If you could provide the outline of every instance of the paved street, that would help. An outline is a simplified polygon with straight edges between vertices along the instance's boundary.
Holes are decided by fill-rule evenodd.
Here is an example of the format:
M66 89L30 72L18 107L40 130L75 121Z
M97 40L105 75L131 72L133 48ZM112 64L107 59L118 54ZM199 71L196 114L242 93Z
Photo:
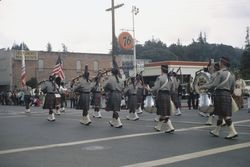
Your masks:
M185 109L182 110L183 114L180 116L172 116L171 119L176 130L173 134L167 134L160 132L155 132L153 128L155 124L153 120L156 115L148 113L143 113L138 121L129 121L125 119L129 111L121 111L120 114L124 128L118 129L110 127L107 122L110 120L112 113L108 112L102 111L103 118L91 118L93 123L89 126L81 125L79 121L82 112L72 109L67 109L66 112L56 117L56 122L48 122L47 119L48 112L37 107L31 107L31 114L24 113L24 107L8 106L0 106L0 167L97 167L140 166L195 167L209 167L213 166L224 167L247 167L250 163L250 113L243 109L233 115L233 120L239 135L238 139L230 140L223 139L228 134L227 127L223 127L219 138L213 137L208 133L213 127L203 125L208 119L199 115L198 111ZM214 126L216 121L214 118Z

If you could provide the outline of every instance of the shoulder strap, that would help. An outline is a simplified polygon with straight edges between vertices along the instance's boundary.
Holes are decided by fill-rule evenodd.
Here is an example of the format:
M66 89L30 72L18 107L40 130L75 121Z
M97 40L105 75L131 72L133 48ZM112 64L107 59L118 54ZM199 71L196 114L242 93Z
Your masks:
M215 89L216 89L220 86L224 85L228 80L230 75L230 74L229 70L226 78L226 79L218 85L217 86Z

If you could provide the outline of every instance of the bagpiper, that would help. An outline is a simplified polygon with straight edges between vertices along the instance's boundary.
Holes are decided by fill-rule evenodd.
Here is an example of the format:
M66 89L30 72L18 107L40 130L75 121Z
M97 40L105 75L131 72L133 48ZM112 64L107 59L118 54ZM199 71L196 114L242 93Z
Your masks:
M129 116L125 117L129 120L131 120L135 121L139 119L139 118L136 111L137 105L137 89L138 89L135 82L135 77L131 77L131 83L124 89L124 93L128 98L128 102Z
M235 81L235 77L230 73L228 69L230 65L230 63L229 59L225 57L221 57L219 62L220 68L220 69L217 74L212 83L200 86L200 88L206 88L204 89L214 88L215 92L214 103L214 114L219 116L218 117L217 126L214 130L210 131L210 132L213 136L218 137L224 119L229 129L229 134L224 138L227 139L232 139L238 136L233 123L232 120L232 99L231 94L233 93Z
M52 75L50 75L49 78L49 80L45 81L45 82L42 86L41 90L45 95L46 93L43 109L49 109L49 114L48 121L55 121L55 116L53 110L54 108L55 110L55 100L56 86L55 81L54 83L55 77Z
M171 122L170 117L171 114L170 109L170 99L171 101L170 92L171 88L173 83L169 80L168 73L168 65L161 65L161 68L162 74L158 77L150 91L157 95L156 100L157 113L160 115L159 120L156 126L154 127L156 131L160 131L162 128L162 127L166 125L167 127L165 133L169 133L174 132L175 129L174 128Z
M123 83L120 78L119 80L118 74L119 76L119 69L115 68L112 68L111 72L112 74L104 83L104 90L107 96L107 103L106 110L109 111L113 111L113 113L112 120L108 122L112 127L119 128L123 127L122 126L122 123L119 116L118 112L120 111L121 107L121 102L123 86Z
M76 109L81 110L82 110L82 117L80 121L81 124L87 125L91 124L91 121L88 113L90 106L90 92L92 88L91 85L91 81L90 83L89 76L88 67L86 64L85 69L85 70L82 76L82 79L76 84L73 87L74 92L78 92L80 95L77 105Z

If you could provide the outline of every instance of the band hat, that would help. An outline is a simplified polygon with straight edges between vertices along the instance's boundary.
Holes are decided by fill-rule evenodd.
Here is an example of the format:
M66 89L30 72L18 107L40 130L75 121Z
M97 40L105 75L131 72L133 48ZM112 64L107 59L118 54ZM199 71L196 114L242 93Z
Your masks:
M229 67L230 65L230 60L226 57L222 56L220 59L220 60L225 66Z
M83 73L83 75L85 78L89 77L88 66L89 65L85 65L85 69Z
M161 65L161 69L167 71L168 69L168 65Z
M214 69L217 70L219 70L220 69L219 64L220 63L215 63L214 65Z

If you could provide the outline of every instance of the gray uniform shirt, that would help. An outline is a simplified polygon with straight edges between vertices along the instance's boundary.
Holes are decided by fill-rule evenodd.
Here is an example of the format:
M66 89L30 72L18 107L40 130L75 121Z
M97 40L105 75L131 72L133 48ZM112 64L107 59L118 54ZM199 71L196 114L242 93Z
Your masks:
M119 81L119 84L117 81L115 76L111 76L104 82L104 86L103 86L105 90L112 91L117 91L121 92L123 88L123 83L118 77Z
M172 87L173 83L169 80L168 79L167 73L166 75L165 73L163 74L157 78L157 79L154 84L154 85L151 89L152 92L156 93L160 90L166 90L170 91ZM167 84L164 83L167 82Z
M92 86L90 82L86 82L88 81L85 79L81 79L79 82L74 85L73 90L76 92L83 92L87 93L91 91L93 84Z
M200 87L207 88L213 88L226 90L231 91L233 91L235 82L235 78L234 75L233 75L225 68L224 68L220 70L213 75L213 79L214 78L211 83L206 84ZM222 84L219 84L226 80L228 73L230 73L228 81L224 84L220 85Z
M136 95L137 93L137 88L138 90L137 86L133 86L133 84L130 84L129 86L124 89L124 93L128 95L134 95L132 94Z
M56 91L56 84L54 83L51 82L53 81L45 81L45 82L42 87L41 90L47 90L44 92L49 93L56 93L57 89Z

